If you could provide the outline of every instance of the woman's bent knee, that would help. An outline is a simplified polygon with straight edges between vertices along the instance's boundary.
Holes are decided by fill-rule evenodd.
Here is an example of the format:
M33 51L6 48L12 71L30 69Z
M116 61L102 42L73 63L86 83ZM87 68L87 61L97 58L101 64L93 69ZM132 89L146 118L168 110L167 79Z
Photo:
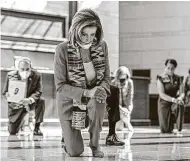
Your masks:
M83 152L84 150L84 146L82 142L76 142L76 144L68 143L67 144L65 148L66 153L71 157L76 157L80 156Z

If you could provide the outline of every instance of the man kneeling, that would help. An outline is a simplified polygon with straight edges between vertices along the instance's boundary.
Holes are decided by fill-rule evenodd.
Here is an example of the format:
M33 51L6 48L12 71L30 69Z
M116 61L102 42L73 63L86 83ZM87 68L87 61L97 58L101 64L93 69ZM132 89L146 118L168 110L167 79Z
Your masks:
M9 86L9 81L12 80L21 80L26 82L26 98L25 98L18 103L8 102L8 114L9 122L8 129L10 134L12 135L16 135L19 131L24 122L24 118L28 111L36 109L35 110L35 124L34 135L43 135L40 129L40 125L43 120L44 113L45 109L45 100L40 98L42 93L42 77L40 73L36 71L31 68L31 61L28 59L21 59L18 64L18 70L16 71L12 71L7 74L3 91L2 95L3 94L6 98L7 100L9 96L10 96L8 92Z

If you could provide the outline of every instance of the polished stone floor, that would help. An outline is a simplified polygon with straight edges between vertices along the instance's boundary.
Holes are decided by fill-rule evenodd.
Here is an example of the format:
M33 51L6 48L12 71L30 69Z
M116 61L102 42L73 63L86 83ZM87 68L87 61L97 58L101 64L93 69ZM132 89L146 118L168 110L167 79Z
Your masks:
M89 136L87 130L84 130L82 133L84 139L85 149L84 153L79 157L70 157L66 155L62 147L61 140L61 131L60 127L41 127L44 134L44 137L35 137L29 133L24 135L13 136L9 136L8 132L6 127L1 127L0 140L1 138L1 161L102 161L143 161L154 161L158 160L167 161L171 161L175 160L180 161L190 161L190 127L189 125L184 128L183 132L183 136L178 136L175 134L168 134L160 135L158 127L135 127L135 132L133 133L128 132L127 129L117 132L119 137L126 142L125 146L118 147L114 146L105 146L105 139L108 131L107 127L103 128L101 135L100 145L102 150L105 154L105 158L93 158L89 147L88 146L88 140Z

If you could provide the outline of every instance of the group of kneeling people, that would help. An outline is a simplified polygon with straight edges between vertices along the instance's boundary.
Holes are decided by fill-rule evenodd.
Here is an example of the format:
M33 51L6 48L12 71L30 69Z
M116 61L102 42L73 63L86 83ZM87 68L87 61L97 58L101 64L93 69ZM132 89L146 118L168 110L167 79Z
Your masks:
M89 145L92 151L93 157L103 157L104 155L99 146L100 135L105 114L106 106L108 111L109 133L106 139L106 145L124 145L124 142L120 141L115 133L116 123L120 120L125 123L130 131L134 131L130 121L131 113L133 109L133 104L134 86L131 77L130 70L124 66L119 67L111 81L110 73L107 43L103 39L103 31L99 16L92 9L84 9L77 12L73 18L69 33L69 40L61 43L57 45L54 57L54 77L56 89L56 105L58 109L58 114L62 130L65 150L70 156L79 156L84 152L84 147L81 130L73 128L72 123L74 106L79 106L82 110L86 109L88 114L88 123L90 140ZM26 81L28 85L27 90L26 98L19 103L21 104L8 103L9 107L8 113L9 121L9 130L10 134L16 134L22 125L25 116L31 109L35 109L35 124L34 135L43 135L39 128L40 124L43 120L45 106L44 101L41 97L42 91L42 82L40 73L32 69L31 64L31 60L24 59L19 62L18 66L19 70L8 73L5 83L3 94L8 98L8 88L10 79L14 79ZM186 91L184 93L182 79L173 72L177 66L177 62L172 59L168 59L165 64L166 66L164 73L157 77L158 92L160 97L158 101L158 112L160 125L162 133L172 132L174 121L173 112L177 119L177 131L181 133L184 113L184 99L190 95L189 92L190 81L187 81ZM29 108L22 108L24 107L31 107Z
M110 94L109 97L103 94L102 98L107 99L101 103L102 99L98 100L98 94L96 94L100 89L96 88L94 94L87 94L85 97L91 98L88 101L87 106L89 121L89 128L91 143L91 147L93 151L93 156L103 157L103 153L100 151L99 146L100 133L105 113L106 107L108 112L109 129L109 133L106 139L106 145L124 145L124 142L120 141L117 136L115 132L115 127L117 122L121 119L121 123L116 127L122 131L122 121L128 127L130 131L134 131L132 126L130 122L130 116L133 109L133 96L134 90L133 83L129 69L125 66L121 66L117 71L115 76L112 79L111 83L109 83L108 89ZM8 129L10 135L17 135L21 131L25 129L25 127L30 126L29 124L31 120L31 113L35 119L35 125L33 130L33 134L42 136L43 135L40 129L40 125L43 121L44 114L45 110L45 100L41 97L42 93L42 75L37 71L32 68L32 64L30 59L22 58L18 63L18 70L11 71L7 74L2 95L3 94L7 100L9 96L9 84L10 80L16 80L25 81L27 84L26 97L18 103L8 102L8 116L9 120ZM75 149L79 150L83 149L83 142L80 130L72 128L71 124L71 120L62 120L66 118L62 116L64 114L59 111L60 121L62 125L63 135L64 141L66 145L65 148L66 152L72 156L78 156L79 153L76 153ZM63 93L67 96L62 98L66 102L73 101L69 97L68 99L69 93ZM57 101L58 109L61 102L58 96ZM61 110L66 110L66 106L62 104ZM73 142L73 145L66 142ZM78 92L73 90L73 94ZM68 110L72 110L72 106L71 108ZM35 112L32 114L31 111Z

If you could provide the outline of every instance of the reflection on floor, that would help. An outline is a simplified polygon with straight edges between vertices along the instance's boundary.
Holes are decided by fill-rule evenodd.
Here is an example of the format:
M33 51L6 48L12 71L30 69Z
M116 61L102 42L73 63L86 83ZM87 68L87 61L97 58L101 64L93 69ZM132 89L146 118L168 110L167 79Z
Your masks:
M87 130L82 131L85 146L85 150L81 157L70 157L66 155L62 147L61 140L61 129L58 127L43 127L42 129L44 133L44 137L37 137L30 134L15 136L9 136L6 127L2 127L0 135L1 141L1 160L4 161L101 161L122 161L126 160L133 161L146 161L150 160L152 161L156 160L169 161L177 160L184 161L190 161L190 129L188 125L183 131L183 136L179 137L174 134L165 134L163 135L159 134L159 127L135 127L135 132L131 133L126 130L122 132L118 132L118 137L125 141L126 145L122 147L110 146L105 146L105 140L108 130L106 126L101 133L101 138L100 142L101 148L105 154L105 158L93 158L89 147L88 146L88 140L89 136Z

